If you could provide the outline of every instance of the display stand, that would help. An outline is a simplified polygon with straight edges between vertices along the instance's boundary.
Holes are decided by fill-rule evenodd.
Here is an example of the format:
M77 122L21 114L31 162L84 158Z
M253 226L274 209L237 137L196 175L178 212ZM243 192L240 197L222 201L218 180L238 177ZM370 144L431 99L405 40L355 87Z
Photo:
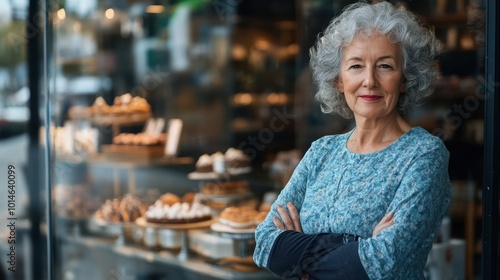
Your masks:
M126 234L130 233L133 225L133 223L129 222L112 222L104 220L99 218L94 217L89 220L89 229L94 232L109 235L116 237L115 242L116 245L126 245Z
M183 262L189 259L191 253L189 247L189 236L188 231L194 229L198 229L207 228L217 220L212 218L211 220L193 223L179 224L166 224L148 223L144 217L142 217L136 220L137 226L146 227L157 229L164 229L177 230L181 232L182 239L180 251L177 255L177 259Z
M220 223L215 223L210 226L211 230L217 233L222 237L229 238L234 240L234 255L242 258L250 256L252 254L248 247L248 241L255 239L255 228L243 229L234 229Z
M202 201L207 202L225 203L227 205L240 202L254 196L251 192L238 193L218 194L203 194L201 190L204 184L208 182L225 182L229 181L233 178L250 173L252 171L251 167L247 167L243 168L227 168L225 173L207 172L192 172L188 174L188 179L198 181L199 197Z

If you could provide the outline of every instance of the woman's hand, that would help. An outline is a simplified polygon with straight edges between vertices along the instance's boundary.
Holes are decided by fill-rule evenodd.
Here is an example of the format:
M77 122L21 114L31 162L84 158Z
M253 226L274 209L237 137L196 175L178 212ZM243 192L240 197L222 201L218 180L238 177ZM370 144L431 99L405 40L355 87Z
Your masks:
M395 221L394 222L393 215L394 217L394 212L390 211L392 212L390 212L382 218L382 219L373 230L372 237L376 236L376 235L384 229L389 227L393 225Z
M300 232L302 232L298 210L292 202L288 202L287 206L288 210L280 205L277 206L277 210L281 221L277 217L273 217L273 222L276 227L281 230L294 230Z

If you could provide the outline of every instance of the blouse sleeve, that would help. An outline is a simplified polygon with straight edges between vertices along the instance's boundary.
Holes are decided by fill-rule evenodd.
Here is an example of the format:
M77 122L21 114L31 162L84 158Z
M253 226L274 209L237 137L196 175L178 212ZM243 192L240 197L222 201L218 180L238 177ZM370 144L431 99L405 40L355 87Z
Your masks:
M280 193L277 199L273 204L270 211L264 221L257 226L255 234L256 245L253 257L255 262L258 266L268 268L268 260L273 245L278 235L284 231L277 228L272 222L273 217L279 217L277 210L277 204L282 206L286 209L287 202L292 202L296 207L299 212L304 199L306 188L308 181L308 172L311 161L313 157L315 144L313 143L295 169L289 181Z
M424 267L426 257L413 255L427 253L431 248L434 235L438 229L451 201L451 187L448 175L448 163L449 153L441 142L428 151L409 159L411 161L392 202L389 207L388 211L394 211L395 224L385 229L372 238L360 239L359 252L362 263L371 279L392 279L409 265ZM404 262L409 259L421 261L418 263L408 264Z

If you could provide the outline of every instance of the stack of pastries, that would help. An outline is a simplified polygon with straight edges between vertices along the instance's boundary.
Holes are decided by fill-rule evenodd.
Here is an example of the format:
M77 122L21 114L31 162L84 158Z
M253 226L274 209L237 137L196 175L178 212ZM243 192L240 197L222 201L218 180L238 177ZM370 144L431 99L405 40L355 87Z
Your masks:
M147 205L143 201L137 197L131 194L128 194L121 198L110 199L106 200L104 204L100 207L96 214L96 217L110 222L133 222L140 217L144 215L147 209Z

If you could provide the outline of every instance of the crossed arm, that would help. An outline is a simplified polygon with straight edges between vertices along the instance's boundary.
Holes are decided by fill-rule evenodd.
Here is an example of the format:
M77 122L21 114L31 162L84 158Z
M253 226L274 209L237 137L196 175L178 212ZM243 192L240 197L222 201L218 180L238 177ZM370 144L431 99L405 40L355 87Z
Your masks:
M342 234L332 233L308 234L303 234L298 211L293 203L288 202L286 208L280 205L276 206L279 217L273 217L273 223L279 229L284 231L277 239L271 252L269 267L271 271L285 279L369 279L360 261L357 251L358 245L357 241L346 243ZM373 237L384 229L394 224L393 216L393 212L389 212L377 225L373 231Z
M273 222L276 227L281 230L293 230L298 232L302 232L302 229L299 216L298 210L292 202L288 202L287 206L288 212L283 206L279 205L277 207L280 218L279 220L278 217L273 217ZM395 222L393 218L394 212L390 211L386 216L384 216L381 220L375 227L372 233L372 237L376 235L381 231L386 228L391 226Z

